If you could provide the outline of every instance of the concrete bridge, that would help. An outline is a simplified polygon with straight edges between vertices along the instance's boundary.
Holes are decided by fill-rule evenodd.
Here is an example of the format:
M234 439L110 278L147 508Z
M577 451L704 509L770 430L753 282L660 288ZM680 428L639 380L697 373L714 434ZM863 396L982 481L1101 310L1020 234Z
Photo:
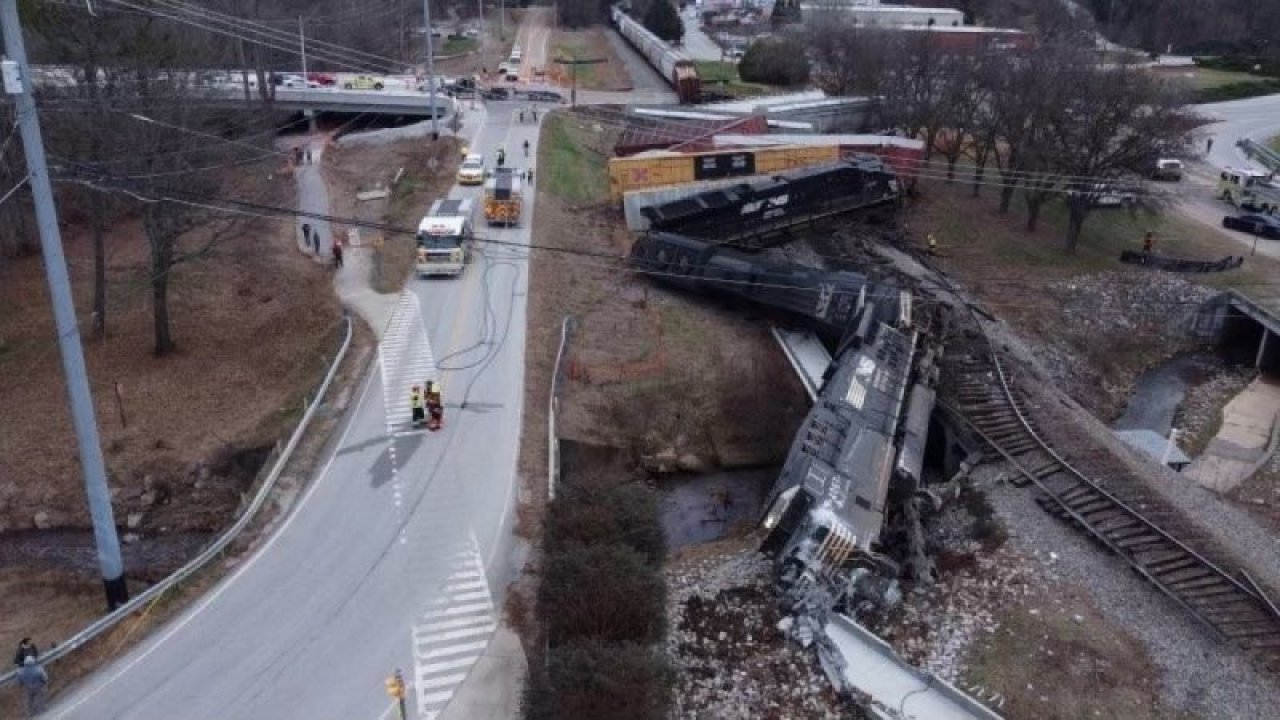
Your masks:
M316 113L324 112L371 113L375 114L432 117L431 104L428 95L424 92L389 89L379 90L349 90L334 88L321 88L301 89L276 87L273 106L280 110ZM243 87L220 86L203 88L199 93L202 102L220 105L246 103ZM455 101L441 93L435 99L436 117L445 118L452 114L456 105ZM262 102L256 90L251 90L249 103L256 104Z

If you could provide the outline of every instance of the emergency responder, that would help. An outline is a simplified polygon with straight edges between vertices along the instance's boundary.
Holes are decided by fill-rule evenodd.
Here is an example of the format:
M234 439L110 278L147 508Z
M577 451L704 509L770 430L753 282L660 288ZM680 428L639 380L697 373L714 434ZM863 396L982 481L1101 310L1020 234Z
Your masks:
M428 429L432 431L437 431L441 428L443 420L443 410L442 393L440 384L434 381L428 381L426 393L426 405L428 413Z
M411 413L411 424L416 427L422 424L425 420L424 403L423 395L420 386L414 385L411 391L410 397Z
M469 153L469 147L464 144L461 149L461 156L464 161Z

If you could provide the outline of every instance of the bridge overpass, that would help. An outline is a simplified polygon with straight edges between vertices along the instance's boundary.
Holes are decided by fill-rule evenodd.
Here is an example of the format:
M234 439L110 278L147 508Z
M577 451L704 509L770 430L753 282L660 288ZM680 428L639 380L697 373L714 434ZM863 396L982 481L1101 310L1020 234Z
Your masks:
M306 112L337 112L432 117L432 107L428 93L410 90L348 90L337 88L289 88L276 86L273 105L276 109ZM199 94L201 101L216 104L242 104L246 102L244 88L224 85L201 88ZM439 92L435 99L435 117L444 118L452 114L456 106L456 101ZM261 103L257 90L250 91L250 103Z

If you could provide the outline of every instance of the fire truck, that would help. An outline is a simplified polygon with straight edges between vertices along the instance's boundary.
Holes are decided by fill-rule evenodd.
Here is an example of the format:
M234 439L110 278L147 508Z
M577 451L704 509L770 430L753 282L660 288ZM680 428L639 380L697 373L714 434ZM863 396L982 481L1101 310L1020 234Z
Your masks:
M484 213L487 224L513 227L519 224L522 207L522 195L521 180L515 171L509 168L496 168L484 186Z
M417 274L421 277L440 275L460 275L465 268L472 231L473 206L471 199L441 199L435 201L419 225L417 235L417 256L415 266Z

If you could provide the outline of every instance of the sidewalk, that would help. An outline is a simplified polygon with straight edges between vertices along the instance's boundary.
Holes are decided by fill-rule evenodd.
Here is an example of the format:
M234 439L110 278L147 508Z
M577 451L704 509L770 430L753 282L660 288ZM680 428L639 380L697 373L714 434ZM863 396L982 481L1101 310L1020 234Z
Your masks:
M1183 473L1203 486L1220 493L1228 492L1252 475L1271 454L1270 445L1274 427L1280 414L1280 383L1260 376L1228 403L1223 411L1222 426L1207 448Z
M380 340L399 299L399 294L380 294L371 288L372 248L346 246L346 238L338 238L344 245L344 265L334 273L334 290L344 307L360 316ZM333 142L330 133L317 133L306 136L299 146L310 151L311 162L295 166L295 177L298 187L298 206L300 211L313 215L332 215L332 208L322 169L325 149ZM298 250L311 256L317 261L332 265L334 236L329 221L297 216L295 236ZM408 126L348 135L340 141L347 144L388 142L413 137L426 137L430 132L430 122L423 122ZM482 104L473 109L469 103L460 104L463 122L458 134L469 142L477 136L485 120L486 114ZM313 233L320 233L320 246L318 255L314 246L304 243L302 227L305 223Z

